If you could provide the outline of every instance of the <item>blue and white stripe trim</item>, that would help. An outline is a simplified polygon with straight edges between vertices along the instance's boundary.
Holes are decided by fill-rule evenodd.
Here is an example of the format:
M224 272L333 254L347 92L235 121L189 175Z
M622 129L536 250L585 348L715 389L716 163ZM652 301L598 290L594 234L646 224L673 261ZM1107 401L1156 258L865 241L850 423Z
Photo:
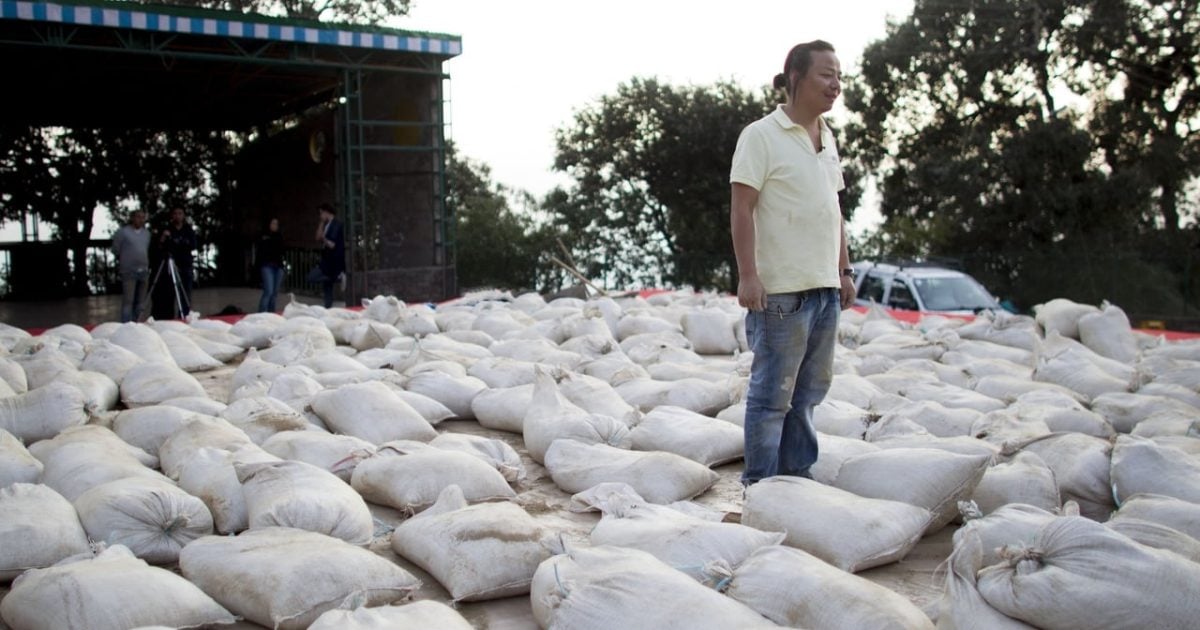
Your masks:
M404 34L391 34L327 28L319 28L243 20L191 17L157 13L152 10L102 7L19 0L0 0L0 19L6 19L121 28L169 33L214 35L265 40L434 54L453 56L461 54L461 41L418 33Z

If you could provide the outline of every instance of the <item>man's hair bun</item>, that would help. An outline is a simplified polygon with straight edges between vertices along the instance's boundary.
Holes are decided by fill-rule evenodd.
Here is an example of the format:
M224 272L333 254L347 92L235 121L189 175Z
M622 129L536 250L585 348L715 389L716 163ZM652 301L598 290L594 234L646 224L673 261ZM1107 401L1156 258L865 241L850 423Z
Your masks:
M780 73L774 76L773 85L775 89L782 89L786 88L786 76L782 73Z

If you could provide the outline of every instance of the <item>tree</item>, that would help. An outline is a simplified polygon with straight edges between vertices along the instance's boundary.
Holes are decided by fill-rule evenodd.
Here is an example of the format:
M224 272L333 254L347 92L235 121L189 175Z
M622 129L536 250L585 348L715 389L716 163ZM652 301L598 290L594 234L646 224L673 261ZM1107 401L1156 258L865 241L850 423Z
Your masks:
M1101 0L1079 3L1054 0L917 0L912 15L864 51L860 75L847 86L847 104L855 113L847 152L880 181L884 227L868 246L901 256L954 255L994 288L1027 306L1053 297L1073 295L1093 301L1123 293L1133 302L1147 298L1125 291L1129 283L1112 281L1111 272L1145 277L1146 249L1141 256L1122 256L1143 247L1149 233L1178 233L1185 183L1200 175L1197 70L1200 66L1200 22L1192 2ZM1041 281L1037 275L1057 275L1057 281Z
M553 251L554 238L548 227L538 225L530 214L514 211L510 205L511 200L516 200L528 208L535 204L527 193L519 193L493 181L488 165L461 156L451 144L447 153L447 209L455 218L455 259L459 286L465 289L487 287L517 290L552 290L561 287L561 274L548 270L553 267L549 257Z
M217 166L224 157L227 143L223 135L204 132L162 132L112 129L11 127L0 130L0 195L0 218L9 221L21 220L32 215L54 226L53 239L66 243L71 252L72 269L71 292L80 295L88 294L87 252L97 210L107 210L114 221L122 223L131 209L147 209L153 221L156 211L165 212L177 205L189 210L202 237L217 226L213 212L218 194L213 178Z
M729 175L733 150L742 128L767 113L774 104L768 91L748 92L727 81L708 86L671 86L654 79L635 78L617 87L617 92L578 112L572 124L557 131L555 167L575 180L571 188L554 191L544 204L564 233L570 235L572 249L586 264L587 274L613 285L689 285L699 289L733 290L736 286L736 265L729 233ZM847 179L853 183L842 203L845 210L856 206L860 190L852 170Z
M111 132L92 130L59 130L24 127L3 129L0 145L6 147L0 159L0 215L6 220L24 220L25 216L32 215L54 226L54 238L67 244L71 252L72 267L71 288L75 294L87 294L87 276L86 254L96 209L103 206L113 207L121 195L123 176L118 158L108 148L114 139Z
M304 19L365 24L377 24L391 17L406 15L410 9L411 0L143 0L148 3L163 4L279 16Z

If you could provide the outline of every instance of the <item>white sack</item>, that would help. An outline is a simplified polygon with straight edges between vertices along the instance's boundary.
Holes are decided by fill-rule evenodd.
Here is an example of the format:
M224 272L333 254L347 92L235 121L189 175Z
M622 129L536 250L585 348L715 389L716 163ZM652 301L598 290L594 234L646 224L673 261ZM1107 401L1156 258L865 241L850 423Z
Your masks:
M664 405L649 412L629 434L633 450L662 451L677 454L709 467L716 466L741 459L744 452L743 431L729 423L711 418L682 408Z
M108 337L108 341L128 350L146 362L162 362L177 367L168 347L157 332L150 325L132 322L122 324Z
M0 605L0 617L11 627L22 630L126 630L130 628L153 626L176 628L208 627L234 623L237 618L187 580L168 570L148 565L118 544L106 549L93 558L87 557L49 568L30 571L14 583L13 588Z
M0 428L10 433L27 444L51 438L70 427L85 424L95 410L88 407L83 394L77 387L59 383L51 383L46 386L13 396L0 398Z
M122 440L151 454L156 454L164 441L176 431L202 415L175 407L160 405L151 405L120 411L112 421L112 429Z
M283 431L308 431L314 426L299 412L277 399L267 396L240 399L231 403L221 412L220 417L226 420L246 433L255 444L261 444L271 436Z
M550 375L539 370L535 377L535 383L531 400L522 423L523 438L528 454L535 462L543 463L548 449L555 440L570 439L589 444L600 443L627 449L632 443L628 427L622 422L609 416L589 413L570 402L559 392L558 387Z
M473 398L471 405L472 413L480 425L490 429L522 434L524 430L524 419L533 398L534 385L530 384L508 388L484 390Z
M1068 503L1061 512L1054 512L1023 504L1011 504L1000 507L988 515L981 517L971 509L969 504L962 506L966 520L963 526L954 532L953 540L956 547L971 537L977 538L980 545L980 567L991 566L1001 561L1005 548L1012 547L1030 546L1034 543L1043 526L1063 515L1078 515L1076 504Z
M470 376L457 377L437 372L423 372L412 377L405 385L406 390L424 395L435 400L444 405L460 419L473 419L471 403L476 396L487 389L487 384L481 380Z
M1090 305L1077 303L1065 298L1057 298L1033 307L1037 323L1042 327L1047 336L1053 332L1057 332L1067 338L1079 339L1079 320L1085 315L1101 312L1097 307Z
M354 610L336 609L325 612L310 626L308 630L365 630L400 629L473 630L473 626L457 611L443 603L432 600L419 600L409 604L372 607L362 607Z
M1002 613L1047 630L1106 627L1180 629L1193 627L1200 612L1200 564L1190 562L1172 553L1143 546L1090 520L1077 517L1067 517L1052 521L1043 527L1036 541L1028 549L1011 552L1006 562L983 570L978 577L979 592L990 605Z
M976 410L963 408L949 408L935 401L915 401L895 408L878 418L881 423L895 417L904 418L917 424L934 436L945 437L965 436L969 434L972 425L983 413Z
M1194 415L1198 413L1197 409L1181 401L1165 397L1134 393L1107 393L1093 399L1091 409L1103 416L1119 433L1131 433L1139 422L1156 414L1169 411Z
M325 390L313 396L310 406L331 430L360 438L377 445L394 440L409 440L428 441L436 437L437 431L414 409L387 386L378 382L373 381L357 384L345 385L334 390Z
M163 442L158 451L161 470L169 477L178 479L180 470L195 450L201 447L215 448L233 451L256 446L244 432L223 419L202 417L193 420L175 431Z
M189 372L205 371L223 367L223 363L202 350L199 345L188 336L179 332L166 331L159 334L166 345L171 356L180 369Z
M97 372L107 375L119 386L127 372L145 359L126 348L106 340L97 340L91 343L83 360L80 364L80 369Z
M1119 510L1113 515L1113 519L1132 518L1155 522L1175 529L1200 541L1200 504L1162 495L1138 494L1127 498L1121 505Z
M50 567L66 557L89 552L89 542L75 509L65 498L47 486L27 483L16 483L0 488L0 583L6 583L28 569Z
M179 555L182 575L231 611L253 622L280 630L303 630L323 613L331 609L381 605L404 599L421 586L419 580L392 562L367 550L325 535L282 527L270 527L245 532L235 537L207 536L192 543Z
M16 483L37 483L43 471L43 464L29 452L17 438L7 431L0 429L0 489Z
M883 499L902 502L928 510L934 515L926 530L931 533L944 526L958 516L957 502L969 498L982 478L991 460L987 455L962 455L934 449L886 449L853 457L843 463L833 483L835 487L865 498Z
M138 365L129 370L122 381L120 388L121 398L127 407L132 407L156 404L172 398L207 395L204 388L193 376L171 364L160 362L147 362Z
M802 550L778 545L759 548L743 562L732 564L732 574L724 593L781 626L796 628L869 628L881 630L933 630L933 625L928 616L906 598L889 589L837 568Z
M703 355L729 355L738 351L738 342L734 332L734 319L720 309L706 309L702 310L691 310L684 313L681 321L683 333L691 344L694 351Z
M234 467L234 463L278 462L278 458L254 446L250 446L233 451L209 447L199 447L183 462L178 473L178 484L186 492L201 499L209 509L217 534L231 534L246 530L250 525L246 498Z
M494 468L510 483L518 483L526 478L526 472L519 453L511 446L502 440L473 435L447 432L439 435L428 444L439 449L462 452L478 458Z
M282 459L304 462L334 474L349 484L352 471L359 461L374 454L376 447L369 442L349 435L331 434L318 431L287 431L274 434L262 443L262 449Z
M541 629L568 628L575 630L659 630L663 628L737 628L741 630L778 627L749 608L699 583L644 552L633 549L602 546L571 550L542 562L534 576L531 591L534 618Z
M1113 446L1111 475L1113 491L1118 503L1138 493L1168 496L1195 503L1200 503L1200 458L1193 457L1178 449L1160 445L1149 439L1120 435Z
M106 443L75 442L63 445L45 453L35 453L44 465L41 481L72 501L96 486L120 479L135 478L166 480L162 474L149 468L128 452L128 448Z
M636 549L649 553L665 563L701 581L709 579L704 570L712 563L719 561L735 568L757 550L770 545L778 545L784 540L784 534L779 532L766 532L740 524L709 521L686 514L670 507L647 503L626 485L623 497L607 496L600 506L604 516L589 534L592 546L604 545Z
M358 545L370 543L375 527L369 509L363 499L348 485L331 473L307 463L296 461L280 461L261 463L234 463L233 467L241 484L248 514L250 528L278 526L306 530L328 535Z
M624 400L611 384L604 380L593 376L566 371L558 381L559 392L568 400L585 411L610 416L631 425L640 417L640 413L631 405Z
M783 531L787 533L786 544L802 549L846 571L856 572L902 559L917 543L934 517L929 510L901 502L866 498L804 478L780 476L765 479L747 488L742 518L743 524L766 531Z
M1012 503L1026 504L1052 511L1059 509L1061 505L1061 499L1053 471L1041 458L1032 452L1019 452L1008 462L997 464L987 469L971 497L983 514L988 514L1005 505Z
M1103 521L1115 507L1112 495L1110 468L1112 447L1108 441L1087 435L1067 433L1038 438L1024 445L1021 449L1038 455L1054 473L1062 501L1076 501L1083 516Z
M82 494L74 501L80 520L91 539L105 542L110 545L124 545L137 556L153 564L171 564L178 560L180 550L191 541L213 532L213 521L207 506L200 500L167 481L134 477L118 480L99 485Z
M938 611L937 626L938 630L1036 630L1031 626L996 611L985 601L978 591L977 574L984 565L981 542L978 536L972 533L964 536L961 540L956 536L954 547L947 563L945 587Z
M879 446L862 440L831 435L818 432L818 460L810 467L809 472L815 480L826 485L832 485L843 463L847 460L855 456L880 450Z
M572 494L584 491L602 482L623 482L629 484L641 496L651 503L665 504L699 495L713 485L719 476L703 465L672 453L628 451L603 444L588 444L568 439L555 440L546 452L545 465L556 485L564 491Z
M526 594L538 564L560 551L555 533L543 526L514 503L488 503L469 505L459 486L452 485L442 490L433 506L398 525L392 534L391 545L395 552L411 561L435 577L449 592L454 601L481 601Z
M1148 547L1170 551L1193 562L1200 563L1200 541L1171 527L1154 522L1131 518L1111 519L1105 523L1106 527Z
M1078 323L1080 341L1098 354L1125 363L1131 363L1136 360L1139 352L1129 319L1123 309L1104 301L1100 312L1087 314L1080 317Z
M514 498L516 494L497 470L478 458L461 452L443 450L424 444L408 441L396 441L381 445L375 455L360 462L352 474L351 485L367 501L405 511L414 512L422 510L433 504L441 492L450 485L458 485L471 503Z

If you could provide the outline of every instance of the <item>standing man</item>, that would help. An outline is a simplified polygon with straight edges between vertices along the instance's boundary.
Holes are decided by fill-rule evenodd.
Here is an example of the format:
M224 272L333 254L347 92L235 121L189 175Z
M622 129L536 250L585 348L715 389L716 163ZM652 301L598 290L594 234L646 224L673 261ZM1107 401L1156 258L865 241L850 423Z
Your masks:
M193 252L198 246L197 236L192 226L186 219L185 213L182 207L177 206L172 209L169 221L159 235L158 246L164 256L164 263L169 265L173 262L177 273L179 310L177 317L186 317L190 311L194 279ZM170 269L162 269L160 282L171 284Z
M308 282L321 282L323 290L323 301L325 308L331 308L333 301L333 285L345 271L345 254L344 233L342 223L337 220L333 206L327 203L323 203L318 206L320 222L316 231L316 239L321 245L320 263L309 274L307 278Z
M121 322L140 321L146 302L149 274L149 254L150 234L145 225L145 212L136 209L130 216L130 222L117 230L112 239L112 246L118 260L120 277L122 284Z
M840 64L830 43L818 40L795 46L787 55L783 72L775 77L774 86L785 91L786 102L763 118L748 125L739 137L731 168L731 232L739 273L738 300L747 309L746 332L753 355L745 421L745 469L741 480L746 486L775 475L811 477L809 469L817 458L817 439L812 423L813 408L822 401L830 386L839 314L853 302L854 289L838 195L844 184L833 133L823 119L840 94Z

